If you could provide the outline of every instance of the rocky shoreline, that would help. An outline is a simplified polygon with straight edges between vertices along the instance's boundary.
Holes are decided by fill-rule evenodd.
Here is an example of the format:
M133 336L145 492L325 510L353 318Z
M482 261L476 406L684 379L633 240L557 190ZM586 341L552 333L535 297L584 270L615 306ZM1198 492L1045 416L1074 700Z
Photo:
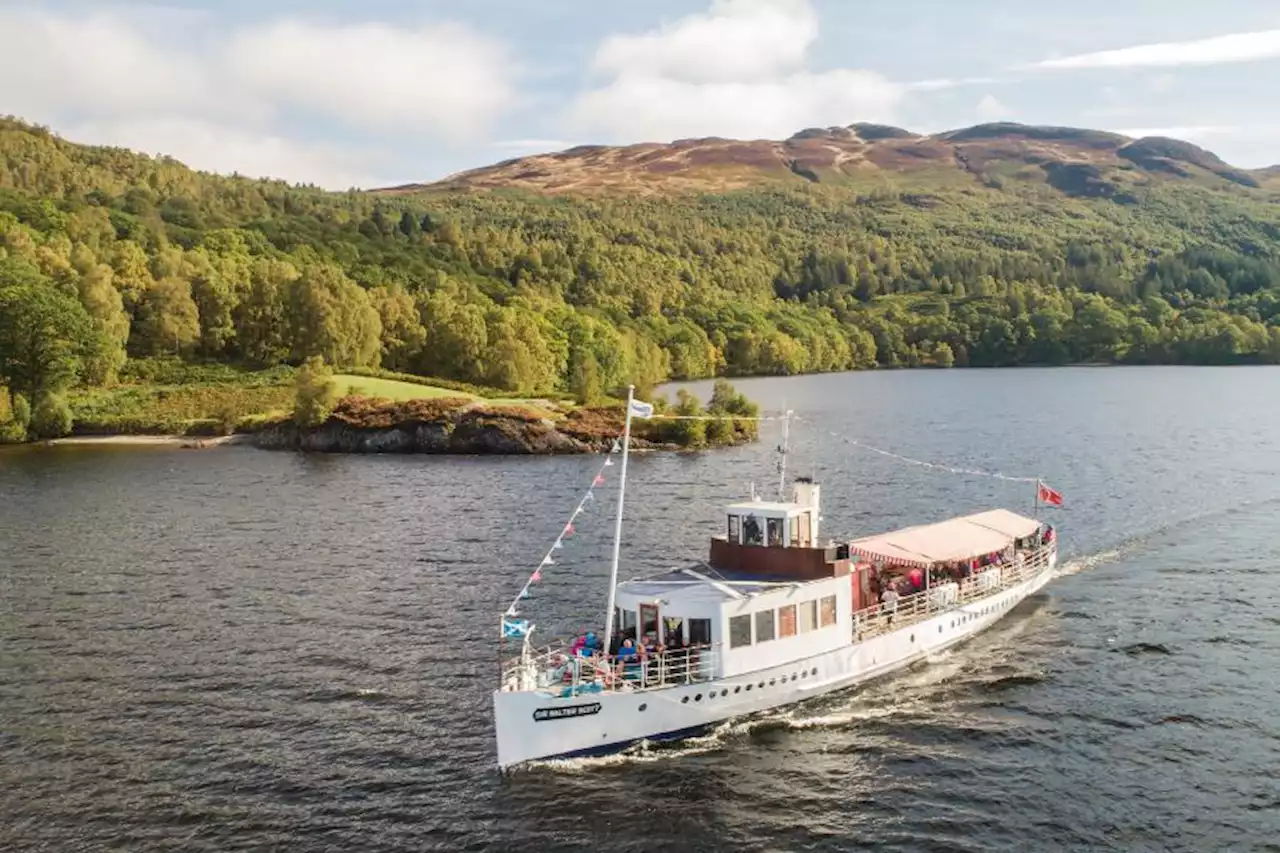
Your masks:
M334 418L317 428L303 429L290 422L274 424L252 434L249 439L254 446L265 449L333 453L401 453L480 455L539 455L592 453L608 450L612 439L573 434L563 430L550 420L531 420L482 414L467 413L456 419L399 424L382 427L356 426ZM656 444L633 436L632 449L679 449L674 445Z

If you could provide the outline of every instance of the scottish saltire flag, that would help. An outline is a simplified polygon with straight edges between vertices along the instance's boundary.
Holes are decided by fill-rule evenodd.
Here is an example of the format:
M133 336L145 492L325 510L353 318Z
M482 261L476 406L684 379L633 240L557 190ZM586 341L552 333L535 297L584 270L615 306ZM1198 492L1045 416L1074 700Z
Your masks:
M646 419L652 417L654 409L652 404L636 400L632 400L630 406L630 412L632 416Z
M512 620L504 618L502 622L502 637L523 637L528 634L529 628L529 624L528 620Z

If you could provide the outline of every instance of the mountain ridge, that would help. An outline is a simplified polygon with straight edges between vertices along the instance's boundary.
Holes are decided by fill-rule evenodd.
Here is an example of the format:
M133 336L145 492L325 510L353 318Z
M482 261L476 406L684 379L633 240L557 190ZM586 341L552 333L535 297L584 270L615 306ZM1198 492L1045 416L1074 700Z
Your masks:
M1232 166L1210 151L1183 140L1154 136L1136 138L1112 132L1070 127L997 122L925 135L894 126L865 123L801 130L784 140L708 137L678 139L668 143L646 142L618 146L586 145L510 159L449 175L439 180L373 189L381 194L515 188L550 194L588 194L620 190L646 194L729 191L760 184L836 183L843 184L873 183L921 177L951 182L958 175L997 188L1006 178L1044 182L1067 194L1125 199L1132 185L1164 178L1221 181L1252 189L1280 180L1280 166L1255 171Z

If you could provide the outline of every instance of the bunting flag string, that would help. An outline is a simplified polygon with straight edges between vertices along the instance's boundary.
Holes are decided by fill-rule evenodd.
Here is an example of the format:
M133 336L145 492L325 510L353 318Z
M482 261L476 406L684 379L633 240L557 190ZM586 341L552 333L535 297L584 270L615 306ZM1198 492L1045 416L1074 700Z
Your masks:
M528 621L516 619L520 614L517 606L520 601L530 598L532 585L543 580L542 568L556 565L552 554L563 549L565 539L575 534L576 530L574 524L578 517L586 512L587 504L595 500L594 490L606 483L605 470L613 465L612 455L621 451L621 443L615 439L601 467L592 479L591 484L570 515L562 530L505 612L502 622L502 637L524 637L530 629Z

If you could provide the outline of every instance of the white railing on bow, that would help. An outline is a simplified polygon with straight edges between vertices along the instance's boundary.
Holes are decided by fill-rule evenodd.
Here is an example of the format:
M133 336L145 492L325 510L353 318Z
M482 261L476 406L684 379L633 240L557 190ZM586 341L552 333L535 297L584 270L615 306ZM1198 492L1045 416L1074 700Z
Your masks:
M711 680L716 670L719 656L718 645L665 650L632 656L584 655L571 649L570 644L560 642L538 649L526 648L520 657L506 660L501 667L501 691L549 691L565 697L603 692L632 692Z
M990 597L1033 578L1048 568L1051 556L1056 552L1056 543L1052 542L1033 551L1021 552L1022 560L988 567L961 581L937 585L917 593L901 597L895 604L880 603L854 612L854 639L864 639L921 621L941 613Z

